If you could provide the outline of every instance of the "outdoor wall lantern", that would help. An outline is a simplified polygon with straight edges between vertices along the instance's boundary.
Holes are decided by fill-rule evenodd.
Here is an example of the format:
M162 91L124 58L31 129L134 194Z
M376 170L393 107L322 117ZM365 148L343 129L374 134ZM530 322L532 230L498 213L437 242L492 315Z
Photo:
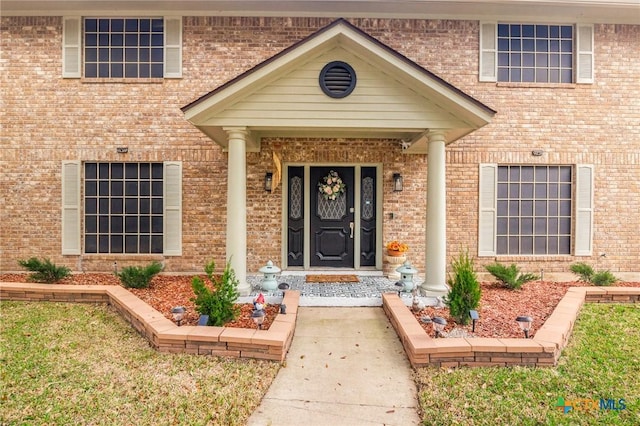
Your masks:
M181 306L177 306L177 307L172 308L171 312L173 316L174 319L179 327L181 325L181 321L183 320L185 312L186 312L186 308L185 308Z
M476 323L479 319L479 315L477 311L478 310L470 310L469 312L471 320L472 320L472 332L475 332Z
M252 313L251 318L256 325L258 329L262 329L262 325L264 321L265 314L264 310L260 309L256 309L252 311Z
M265 175L264 187L265 191L270 192L271 192L272 189L273 173L269 172L268 171Z
M394 173L393 176L393 191L395 192L399 192L403 191L403 178L401 174L399 173Z
M525 335L525 338L529 338L529 331L530 331L533 320L530 316L517 316L516 321Z
M414 288L413 277L418 271L414 268L412 266L409 261L405 261L401 266L396 269L396 272L400 273L401 278L400 281L403 285L403 291L407 292L411 292Z
M264 291L271 291L275 290L278 286L275 275L281 271L281 269L274 265L270 259L266 265L259 269L259 272L264 275L261 286Z
M447 325L447 321L444 318L440 317L434 317L432 320L433 326L435 333L435 338L438 338L439 336L443 336L443 332L446 325Z

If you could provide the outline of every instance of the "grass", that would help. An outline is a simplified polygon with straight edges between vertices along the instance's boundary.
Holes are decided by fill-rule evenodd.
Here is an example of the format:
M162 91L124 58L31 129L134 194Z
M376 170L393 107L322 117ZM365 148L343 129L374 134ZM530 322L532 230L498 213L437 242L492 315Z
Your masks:
M640 425L640 318L640 307L633 305L597 304L585 304L576 323L570 343L563 352L557 368L530 368L526 367L504 368L463 368L452 370L432 368L423 368L416 372L416 379L419 389L419 397L425 425L494 425L498 424L539 425ZM565 414L556 407L559 398L575 400L625 399L626 410L575 409Z
M0 301L0 425L45 424L133 424L137 425L176 424L202 425L207 424L242 425L258 405L280 366L276 363L252 360L232 360L203 356L158 353L117 314L104 305L16 302Z

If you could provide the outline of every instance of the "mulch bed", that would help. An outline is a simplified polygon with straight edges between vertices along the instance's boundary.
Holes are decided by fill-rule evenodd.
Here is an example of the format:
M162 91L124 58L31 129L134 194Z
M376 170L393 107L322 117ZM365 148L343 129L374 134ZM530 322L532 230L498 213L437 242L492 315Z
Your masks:
M177 306L184 306L188 310L180 325L197 325L199 315L192 300L195 296L191 286L192 275L158 275L152 279L150 287L146 289L127 289L168 318L173 321L171 309ZM114 274L96 273L86 273L84 274L75 274L58 282L58 284L77 285L121 285L120 281ZM236 320L225 324L224 327L247 328L257 328L250 316L253 309L253 304L239 304L240 314ZM264 309L266 313L262 329L267 330L272 323L279 311L279 305L266 305ZM27 274L0 274L0 281L11 282L27 282ZM206 276L202 275L203 280L207 281Z
M481 300L478 309L479 317L473 334L471 320L467 326L457 325L449 315L449 308L437 308L429 307L413 314L428 334L434 336L432 324L422 324L421 317L426 316L433 317L437 316L445 318L448 322L444 332L454 335L467 333L476 337L485 337L520 338L525 336L514 319L518 316L527 315L533 318L532 327L529 334L533 336L551 314L569 287L584 286L591 286L591 284L580 282L557 282L537 281L524 284L519 290L510 290L495 282L481 282ZM635 287L640 287L640 282L617 282L614 286Z
M482 297L478 310L480 319L476 325L474 337L524 337L515 320L516 316L529 314L533 319L531 335L545 322L569 287L590 285L582 282L557 282L537 281L527 283L519 290L511 290L504 288L497 283L481 283ZM191 286L192 276L159 275L153 278L149 289L130 289L130 291L167 317L172 320L171 307L183 306L188 309L182 325L196 325L199 317L191 300L194 296ZM62 284L122 285L114 274L97 273L73 274L59 283ZM433 335L432 324L422 324L420 318L424 316L441 316L449 322L444 332L450 332L455 329L471 334L472 324L465 326L456 325L450 316L447 308L436 308L430 307L414 314L429 335ZM240 304L241 314L237 320L224 326L228 327L251 328L256 327L250 317L253 308L252 304ZM266 315L263 329L267 329L279 311L279 305L267 305L265 309ZM27 274L0 274L0 281L27 282ZM619 282L614 286L640 287L640 282Z

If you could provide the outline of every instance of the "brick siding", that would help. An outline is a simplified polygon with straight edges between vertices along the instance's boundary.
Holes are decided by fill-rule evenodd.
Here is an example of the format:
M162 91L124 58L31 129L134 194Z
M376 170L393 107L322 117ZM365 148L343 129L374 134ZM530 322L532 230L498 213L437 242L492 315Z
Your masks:
M188 17L183 20L183 79L108 82L61 78L61 17L4 17L0 20L2 60L0 64L1 107L0 163L3 179L0 189L0 271L18 270L17 259L44 255L77 271L109 271L116 260L120 266L164 259L167 272L199 272L210 258L224 263L225 245L227 154L185 120L180 108L333 21L329 18L296 18ZM517 85L478 82L478 21L425 20L391 20L373 19L350 19L353 24L497 111L492 123L447 147L447 241L448 258L467 246L472 254L477 253L478 163L595 164L594 252L592 257L504 258L532 271L564 272L576 260L595 263L614 272L639 272L640 249L640 187L640 80L636 74L640 66L640 25L595 25L595 84L585 85ZM183 161L183 257L94 255L61 256L61 204L60 163L69 159L92 161ZM411 245L410 260L423 273L427 156L402 155L398 141L362 139L271 139L263 140L262 152L247 154L248 240L248 272L254 272L269 259L280 260L281 188L273 195L261 190L265 172L271 170L270 152L275 143L281 146L284 162L380 163L384 174L384 207L383 240L400 239ZM404 176L405 190L397 194L391 191L391 175L400 170ZM532 148L544 150L543 157L531 157ZM116 154L117 146L128 146L128 154ZM480 265L495 260L482 258Z

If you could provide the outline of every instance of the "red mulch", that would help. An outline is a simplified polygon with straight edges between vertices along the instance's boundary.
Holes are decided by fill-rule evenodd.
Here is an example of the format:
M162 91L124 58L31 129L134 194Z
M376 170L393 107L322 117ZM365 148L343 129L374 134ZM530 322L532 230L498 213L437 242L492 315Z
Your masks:
M478 337L524 337L515 320L516 316L529 314L534 320L532 325L531 336L545 322L569 287L590 285L582 282L555 282L537 281L527 283L519 290L509 290L496 283L482 283L482 297L478 310L480 318L476 326L474 335ZM180 276L162 275L154 277L148 289L131 289L129 290L171 320L171 307L183 306L188 309L183 325L196 325L199 316L191 300L194 296L191 286L192 276ZM73 275L58 283L66 284L122 285L114 274L87 273ZM426 315L431 317L438 316L444 317L448 323L445 331L449 332L455 328L462 329L471 334L472 325L463 326L457 325L449 315L447 308L434 308L430 307L413 314L429 334L434 333L431 324L422 324L419 319ZM240 304L242 314L236 321L226 324L227 327L256 328L250 317L253 308L252 304ZM279 305L267 305L265 309L266 313L263 329L268 329L279 310ZM0 281L26 282L27 274L0 274ZM615 286L627 286L640 287L640 282L618 282Z
M437 308L429 307L414 314L422 326L429 334L433 336L433 329L431 324L425 324L420 321L420 317L427 316L432 317L439 316L444 318L448 321L444 332L451 332L454 328L465 331L477 337L489 337L516 338L525 337L515 320L516 316L527 315L533 317L533 322L529 335L533 336L551 314L569 287L582 286L591 286L591 284L580 282L556 282L537 281L524 284L519 290L510 290L495 282L487 283L481 283L481 300L478 308L479 320L476 324L475 333L472 333L472 325L471 320L467 326L456 324L450 316L448 308ZM640 287L640 282L617 282L614 286L635 287Z
M191 285L192 276L188 275L181 276L159 275L152 279L150 287L146 289L128 289L134 294L169 319L173 320L171 309L177 306L184 306L187 310L181 325L197 325L199 315L191 299L195 297ZM86 273L84 274L75 274L60 281L56 284L79 285L121 285L120 281L114 274ZM225 327L248 328L257 328L250 316L253 309L253 304L239 304L240 314L236 320L225 324ZM262 329L267 330L279 311L279 305L266 305L264 309L266 313ZM27 274L0 274L0 281L11 282L27 282ZM206 282L206 277L202 277Z

